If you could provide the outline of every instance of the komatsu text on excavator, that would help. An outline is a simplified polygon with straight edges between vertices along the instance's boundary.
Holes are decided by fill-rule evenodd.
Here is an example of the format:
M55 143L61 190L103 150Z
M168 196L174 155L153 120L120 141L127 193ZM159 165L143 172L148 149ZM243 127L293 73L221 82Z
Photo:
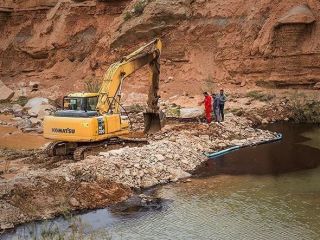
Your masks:
M73 154L75 160L83 159L85 150L102 144L123 143L129 140L123 136L129 133L129 122L121 113L121 93L123 82L128 76L144 66L148 64L150 69L150 84L147 103L147 108L144 113L145 127L145 132L155 131L160 130L164 122L164 114L159 110L158 101L159 80L160 68L160 57L162 46L160 39L155 39L109 67L103 78L102 84L98 93L72 93L65 97L63 101L63 109L55 112L54 115L46 116L44 120L44 137L55 141L47 146L47 153L51 156L66 155Z

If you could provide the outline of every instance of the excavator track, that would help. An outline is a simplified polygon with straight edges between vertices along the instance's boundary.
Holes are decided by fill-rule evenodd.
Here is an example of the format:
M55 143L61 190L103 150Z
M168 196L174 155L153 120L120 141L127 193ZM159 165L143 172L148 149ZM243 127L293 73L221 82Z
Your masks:
M139 146L147 144L149 142L145 139L128 138L122 137L118 137L120 138L115 138L100 142L94 143L72 143L72 144L65 142L54 142L49 144L45 150L45 152L49 157L60 156L65 156L72 155L74 160L77 161L83 160L88 152L93 151L100 148L107 148L104 150L111 150L117 148L121 148L127 146Z
M84 159L85 157L85 152L89 150L89 149L93 147L87 146L82 146L77 148L76 148L74 152L73 153L73 158L75 161L79 161Z

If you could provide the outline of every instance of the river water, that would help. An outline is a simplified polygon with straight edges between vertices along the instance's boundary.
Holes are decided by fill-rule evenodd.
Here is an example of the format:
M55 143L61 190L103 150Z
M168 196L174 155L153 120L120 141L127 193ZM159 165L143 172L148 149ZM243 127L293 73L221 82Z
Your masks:
M106 231L114 239L291 239L320 239L320 128L313 125L296 125L287 123L268 126L269 129L283 133L284 139L280 142L243 149L215 159L211 159L197 170L195 176L190 182L167 185L154 189L151 194L162 199L161 207L153 208L138 208L134 211L117 211L111 208L94 211L78 216L82 222L91 226L85 232ZM11 233L3 235L3 239L14 239L18 236L28 236L25 226L21 226ZM68 231L69 221L59 218L52 222L63 231ZM44 223L35 224L37 230L43 228Z

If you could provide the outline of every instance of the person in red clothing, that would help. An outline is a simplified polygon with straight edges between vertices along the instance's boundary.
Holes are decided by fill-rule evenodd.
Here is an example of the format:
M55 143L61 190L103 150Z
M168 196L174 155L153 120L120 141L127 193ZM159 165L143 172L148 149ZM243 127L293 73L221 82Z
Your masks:
M203 99L205 100L200 103L200 104L204 103L205 107L205 115L207 122L207 123L211 123L212 119L212 97L206 92L205 92L203 93L205 98Z

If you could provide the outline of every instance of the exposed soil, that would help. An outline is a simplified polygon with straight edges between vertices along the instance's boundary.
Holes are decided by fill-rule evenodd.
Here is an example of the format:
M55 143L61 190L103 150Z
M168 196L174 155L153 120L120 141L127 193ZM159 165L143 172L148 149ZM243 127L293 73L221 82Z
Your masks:
M175 95L187 94L194 96L205 90L216 90L222 86L237 90L244 83L274 88L312 88L319 80L319 15L320 3L315 0L299 0L287 1L265 0L258 3L254 1L178 1L164 0L148 1L141 15L136 14L127 20L125 16L131 12L138 0L106 1L72 1L48 0L38 1L0 1L0 16L2 37L0 37L1 80L16 91L16 97L21 94L45 96L55 99L71 91L82 91L85 87L84 80L101 79L109 65L145 42L155 37L161 37L164 43L162 58L161 95L166 99ZM128 103L143 99L147 88L147 76L145 68L126 80L124 87L124 98ZM39 91L31 92L27 87L30 82L39 82Z

